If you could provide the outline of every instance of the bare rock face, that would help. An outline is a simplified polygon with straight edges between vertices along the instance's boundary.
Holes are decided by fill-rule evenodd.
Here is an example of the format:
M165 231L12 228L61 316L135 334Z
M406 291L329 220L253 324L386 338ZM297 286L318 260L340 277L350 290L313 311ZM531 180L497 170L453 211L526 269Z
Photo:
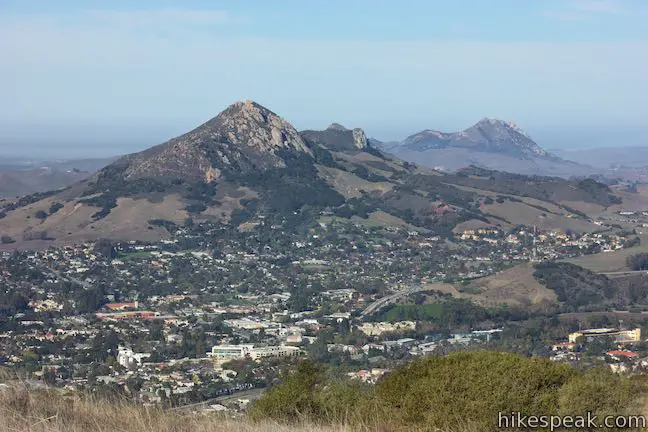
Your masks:
M236 102L218 116L205 124L209 128L216 126L216 135L222 138L224 133L228 144L247 146L262 152L273 152L278 149L283 148L310 153L310 149L306 145L299 134L291 124L285 121L271 111L252 101Z
M205 173L205 182L207 183L211 183L221 178L222 174L220 170L216 168L210 167Z
M363 130L359 128L355 128L357 129L353 129L352 133L353 137L353 143L355 147L361 150L366 148L367 146L367 139L365 134Z
M333 123L326 129L321 131L309 130L299 132L306 140L318 143L326 147L331 150L340 151L354 151L363 150L368 147L368 141L363 130L359 128L350 130L337 123Z
M521 155L546 157L548 153L533 141L530 136L521 129L512 121L505 121L489 118L484 118L474 126L464 131L464 135L469 141L493 151L506 152L513 154L517 152Z

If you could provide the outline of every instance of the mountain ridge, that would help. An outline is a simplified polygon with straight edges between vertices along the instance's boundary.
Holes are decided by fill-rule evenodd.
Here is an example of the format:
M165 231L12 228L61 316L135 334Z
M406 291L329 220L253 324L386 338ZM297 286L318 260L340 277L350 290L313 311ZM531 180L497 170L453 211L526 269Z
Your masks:
M522 157L534 156L545 157L550 155L530 138L531 137L513 122L485 117L467 129L457 132L444 132L432 129L426 129L405 138L399 145L411 150L422 151L432 148L446 148L453 147L468 148L472 150L507 154L511 156Z
M531 137L514 122L485 117L471 126L459 132L444 132L433 129L425 129L397 142L385 143L375 140L374 144L379 148L405 160L444 171L453 171L470 166L477 166L487 169L504 170L512 172L533 175L543 175L567 177L574 175L588 175L596 172L595 168L564 159L548 151L535 142Z
M460 175L444 174L381 152L360 128L348 129L335 123L322 131L297 131L292 125L268 109L251 101L233 103L215 117L186 133L143 151L122 157L90 177L62 191L0 203L0 233L19 241L82 241L101 237L150 240L168 237L165 226L180 226L189 221L206 221L240 227L248 223L282 226L292 230L305 229L318 223L323 214L342 219L385 221L447 237L461 223L472 221L494 226L507 226L518 223L492 213L500 207L528 207L521 198L509 205L504 198L495 203L489 197L495 194L517 195L544 201L581 201L607 207L616 203L606 185L581 187L578 183L553 178L527 177L482 170ZM574 230L590 225L569 218L583 218L564 206L553 218ZM170 222L150 224L152 220Z

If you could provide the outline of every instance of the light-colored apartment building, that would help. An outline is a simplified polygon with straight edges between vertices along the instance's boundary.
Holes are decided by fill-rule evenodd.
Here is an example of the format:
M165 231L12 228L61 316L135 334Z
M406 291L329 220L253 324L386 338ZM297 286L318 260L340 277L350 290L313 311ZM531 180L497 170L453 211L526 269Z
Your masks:
M229 360L242 359L247 357L254 360L262 358L298 356L302 353L298 347L281 345L277 346L254 347L254 344L240 344L236 345L219 345L213 346L211 351L210 356L216 359L225 361Z
M585 337L586 339L600 337L613 337L615 341L620 343L641 342L641 329L639 328L624 330L609 328L600 328L598 329L590 329L582 330L569 334L568 338L569 342L576 342L576 339L580 337Z

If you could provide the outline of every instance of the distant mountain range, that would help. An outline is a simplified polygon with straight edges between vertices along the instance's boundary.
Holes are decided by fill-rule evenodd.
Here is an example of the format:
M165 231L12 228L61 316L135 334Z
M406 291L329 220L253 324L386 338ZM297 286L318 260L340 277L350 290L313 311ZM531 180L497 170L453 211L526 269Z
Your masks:
M561 176L588 175L596 172L596 168L567 160L548 152L540 146L514 123L490 118L484 118L474 125L463 131L450 133L433 130L424 130L405 138L402 142L381 143L375 140L370 141L380 148L408 161L443 170L453 171L469 166L479 167L525 174Z
M93 159L61 160L50 161L21 158L0 159L0 197L13 197L62 188L66 187L89 176L93 173L115 160L116 158Z
M576 231L596 229L578 207L597 212L619 205L623 198L607 186L590 179L575 181L557 178L531 177L475 167L448 173L426 168L380 151L361 129L348 129L336 123L322 131L299 131L272 111L252 101L234 103L212 119L187 133L144 151L121 157L95 173L63 190L0 201L0 234L14 239L17 246L47 245L53 242L77 242L105 237L132 240L154 240L168 237L176 228L192 221L207 221L240 229L251 229L259 225L279 227L283 230L304 230L332 220L352 220L357 223L395 225L445 236L457 229L478 226L512 227L518 224L532 224L548 228L559 227ZM411 137L406 144L422 151L459 149L497 155L506 154L514 160L544 160L555 162L561 160L546 153L512 125L486 120L462 134L444 134L428 132Z
M331 150L344 151L369 147L387 152L404 160L442 171L451 172L470 166L522 174L566 177L589 177L598 178L602 175L612 179L620 178L635 181L648 181L648 147L595 148L586 150L544 149L514 123L490 118L484 118L476 124L461 132L450 133L427 129L411 135L399 142L382 142L376 139L366 137L362 129L348 129L335 122L323 131L307 130L298 132L302 139L318 142ZM118 158L46 161L26 159L0 159L0 197L8 197L40 192L68 186L90 175ZM202 160L197 167L204 165Z

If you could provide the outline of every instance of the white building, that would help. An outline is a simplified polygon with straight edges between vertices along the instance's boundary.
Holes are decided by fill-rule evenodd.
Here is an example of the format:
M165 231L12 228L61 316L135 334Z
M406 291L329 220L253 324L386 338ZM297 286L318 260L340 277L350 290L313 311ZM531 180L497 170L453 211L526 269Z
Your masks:
M256 321L249 318L242 318L240 319L230 319L223 321L226 325L232 328L241 329L247 330L264 329L272 328L278 325L275 323L263 321Z
M384 322L370 322L364 323L358 327L359 330L369 336L378 336L384 333L391 332L397 332L402 331L415 330L417 324L413 321L403 321L394 323Z
M217 345L212 347L211 353L207 353L212 357L222 360L228 360L239 359L244 358L250 355L250 353L253 348L253 344L241 344L237 345Z
M225 361L245 358L247 357L254 360L262 358L275 357L283 357L296 356L300 355L301 351L298 347L288 346L283 345L277 346L256 347L252 344L241 344L237 345L219 345L213 346L211 351L208 355L216 359Z
M149 353L135 353L131 348L118 347L117 362L122 366L126 368L133 366L138 365L142 363L144 359L148 358L152 355Z

